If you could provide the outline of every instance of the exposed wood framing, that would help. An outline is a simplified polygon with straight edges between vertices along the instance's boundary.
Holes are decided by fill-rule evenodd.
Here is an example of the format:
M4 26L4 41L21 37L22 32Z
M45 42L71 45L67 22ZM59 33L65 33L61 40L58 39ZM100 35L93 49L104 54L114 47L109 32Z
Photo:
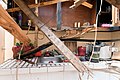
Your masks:
M53 44L61 51L72 64L79 72L85 72L86 71L91 74L91 72L89 68L88 68L83 64L81 62L69 49L65 46L63 42L61 42L61 40L55 36L55 35L51 30L50 31L46 25L43 25L45 24L38 19L38 18L29 8L24 2L25 1L19 0L14 0L15 4L16 2L17 4L26 15L32 20L34 24L38 26L41 30L41 31L45 32L44 33Z
M35 35L34 46L37 47L38 45L38 34L39 30L37 26L35 26ZM38 16L38 6L37 8L36 6L35 11L36 16ZM38 0L35 0L35 4L38 4Z
M120 9L120 0L106 0L106 1Z
M87 2L83 2L82 5L87 7L91 9L93 6L93 5Z
M23 33L21 29L17 24L11 17L7 12L7 11L4 10L0 4L0 26L7 30L9 32L20 41L24 43L26 45L28 45L30 43L30 39L24 34Z
M61 30L61 23L62 19L60 18L62 17L61 13L62 15L61 10L61 2L58 2L57 5L57 15L56 13L57 17L57 30Z
M116 24L118 23L119 19L119 12L118 8L112 5L112 25L117 26Z
M52 45L54 45L50 42L47 43L42 45L41 45L37 47L26 52L22 54L21 53L21 57L20 55L21 59L28 57L31 55L32 55L39 51L43 50L51 46ZM14 58L18 58L19 56L17 53L14 57Z
M31 8L34 8L39 7L46 6L58 3L59 2L65 2L70 0L52 0L54 1L40 2L42 3L28 5L30 9ZM7 9L7 12L12 12L19 11L21 9L18 7L14 8Z
M118 18L119 14L120 4L120 0L105 0L108 2L113 5L112 8L112 22L113 20L112 24L115 26L119 26L120 25L119 16ZM114 8L114 6L115 6L115 7Z
M82 4L82 3L88 1L86 0L75 0L74 4L68 8L75 8Z

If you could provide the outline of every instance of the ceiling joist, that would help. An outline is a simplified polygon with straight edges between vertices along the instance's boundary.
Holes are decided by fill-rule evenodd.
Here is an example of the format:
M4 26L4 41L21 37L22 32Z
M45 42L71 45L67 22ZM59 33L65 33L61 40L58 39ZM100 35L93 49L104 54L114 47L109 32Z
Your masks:
M41 2L42 3L28 5L29 7L30 8L41 7L50 5L55 4L59 2L65 2L70 0L51 0L53 1ZM7 9L7 12L12 12L19 11L21 9L18 7L13 8Z
M81 5L85 6L91 9L93 6L93 5L87 2L83 2Z
M82 3L88 1L86 0L75 0L74 4L68 8L75 8L82 4Z

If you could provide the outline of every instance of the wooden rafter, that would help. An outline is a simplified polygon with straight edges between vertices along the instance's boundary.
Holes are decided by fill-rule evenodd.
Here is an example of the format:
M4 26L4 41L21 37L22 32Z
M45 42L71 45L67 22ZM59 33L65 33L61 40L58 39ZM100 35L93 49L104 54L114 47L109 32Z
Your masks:
M88 1L86 0L73 0L75 1L73 5L69 7L71 8L75 8L82 4L82 3Z
M82 5L87 7L91 9L93 6L93 5L87 2L83 2Z
M30 7L28 8L32 8L39 7L46 6L58 3L59 2L65 2L70 0L51 0L53 1L41 2L42 3L27 5ZM21 9L18 7L13 8L7 9L7 12L12 12L19 11Z

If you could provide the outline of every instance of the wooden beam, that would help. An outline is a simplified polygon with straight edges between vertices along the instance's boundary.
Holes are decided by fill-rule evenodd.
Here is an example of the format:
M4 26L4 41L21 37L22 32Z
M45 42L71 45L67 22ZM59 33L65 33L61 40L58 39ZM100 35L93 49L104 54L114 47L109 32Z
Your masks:
M86 66L72 53L64 44L59 38L55 36L55 35L52 31L48 29L48 25L47 27L43 22L40 21L38 17L34 14L24 2L23 0L14 0L14 1L21 9L32 21L35 25L39 27L41 30L52 43L62 52L71 63L78 71L83 73L83 72L87 71L85 72L90 73L89 76L91 73L89 68L86 67L88 66Z
M30 39L24 34L23 33L21 29L17 24L11 17L7 12L7 11L4 10L0 4L0 26L7 30L9 32L15 37L26 45L28 45L30 41Z
M57 30L61 30L61 24L62 26L61 21L62 21L62 17L61 13L62 15L61 10L61 2L58 2L57 5L57 10L56 10L57 12L56 16L57 14Z
M117 24L119 20L118 15L119 15L118 12L119 11L118 8L112 5L112 25L117 26L119 26L115 24Z
M120 9L120 0L106 0L106 1L115 6L119 9Z
M34 47L37 47L38 45L38 36L39 30L37 26L35 24L35 34L34 43ZM36 16L40 16L39 15L38 11L39 13L38 8L38 6L37 8L36 6L35 11ZM38 4L38 0L35 0L35 4Z
M6 4L7 4L7 0L1 0Z
M82 4L82 3L88 1L86 0L75 0L74 4L68 8L75 8Z
M42 3L28 5L30 9L31 8L40 7L51 5L55 4L59 2L65 2L70 0L51 0L53 1L41 2ZM14 8L7 9L7 12L12 12L19 11L21 9L18 7Z
M93 6L93 5L87 2L83 2L82 5L87 7L91 9Z
M41 45L37 47L26 52L22 54L21 53L21 57L20 55L21 59L28 57L31 55L32 55L38 52L39 51L43 50L53 45L51 42L48 42L48 43ZM18 58L20 56L17 54L15 54L14 58Z

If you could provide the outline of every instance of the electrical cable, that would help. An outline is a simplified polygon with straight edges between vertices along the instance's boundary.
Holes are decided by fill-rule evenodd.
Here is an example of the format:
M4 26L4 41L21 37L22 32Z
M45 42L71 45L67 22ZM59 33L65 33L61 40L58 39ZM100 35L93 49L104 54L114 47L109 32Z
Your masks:
M40 28L44 26L50 22L50 21L56 17L57 16L52 16L49 20L44 23L42 23L44 24L40 26Z
M38 33L42 35L42 37L41 39L38 35L38 40L43 40L45 37L43 33Z
M30 30L30 26L29 25L26 35L28 35Z
M41 26L40 27L40 28L46 25L57 16L53 16ZM41 38L37 38L40 40L44 39L44 33L43 35L42 33L43 37Z
M18 80L18 73L19 65L21 64L17 64L16 67L16 80ZM23 44L20 50L20 53L18 53L19 55L18 59L19 61L22 53L22 51L24 46Z
M97 36L97 30L98 18L100 14L102 6L103 0L101 0L100 9L96 17L96 21L95 28L95 36L94 40L93 47L92 53L90 57L89 62L90 63L94 53L93 52L94 52L94 48L96 44Z

